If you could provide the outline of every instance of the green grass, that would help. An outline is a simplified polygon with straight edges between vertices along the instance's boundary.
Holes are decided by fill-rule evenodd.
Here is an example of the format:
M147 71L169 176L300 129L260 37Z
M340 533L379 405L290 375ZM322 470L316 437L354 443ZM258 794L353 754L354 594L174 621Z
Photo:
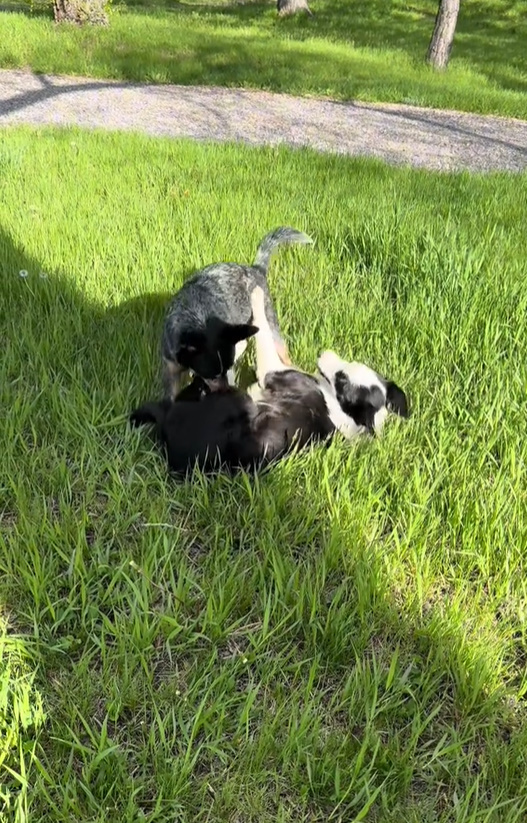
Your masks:
M167 3L121 6L108 28L55 27L50 16L0 13L0 66L127 80L254 87L277 91L371 101L402 102L527 118L527 62L526 58L527 26L524 3L519 0L463 0L450 67L446 73L436 73L423 63L434 22L437 0L417 0L409 5L405 0L313 0L314 17L279 20L273 4L263 3Z
M526 603L527 510L525 390L527 385L526 176L453 176L390 168L377 162L320 156L314 153L203 145L94 133L13 130L0 134L1 412L0 513L0 785L5 806L1 823L95 821L340 823L522 823L527 816ZM410 422L391 420L382 438L355 445L340 443L291 458L257 479L220 477L181 485L168 479L163 461L144 433L127 429L128 410L158 392L158 348L164 296L177 288L188 270L219 259L251 260L262 234L285 222L315 236L314 248L281 250L273 263L269 280L295 361L309 369L324 346L367 362L395 378L410 393L414 414Z

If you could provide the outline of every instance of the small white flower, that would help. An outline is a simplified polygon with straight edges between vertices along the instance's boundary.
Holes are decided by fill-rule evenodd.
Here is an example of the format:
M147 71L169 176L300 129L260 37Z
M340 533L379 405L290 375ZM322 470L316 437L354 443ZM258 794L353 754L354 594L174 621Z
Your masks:
M28 271L26 270L20 270L19 272L19 276L23 278L27 278L28 276Z
M48 275L46 272L42 271L39 273L39 277L42 279L47 279Z
M247 664L248 662L248 660L245 656L242 661L244 663L242 664Z

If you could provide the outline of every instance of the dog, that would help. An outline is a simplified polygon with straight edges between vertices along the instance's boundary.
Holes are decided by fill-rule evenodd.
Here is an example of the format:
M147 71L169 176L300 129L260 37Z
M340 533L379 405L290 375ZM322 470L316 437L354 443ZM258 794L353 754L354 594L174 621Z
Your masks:
M410 413L406 394L396 383L387 379L363 363L345 361L328 349L320 355L317 363L319 383L332 410L332 419L336 427L348 440L360 433L365 432L379 435L390 411L404 418L408 418ZM335 407L334 400L338 403Z
M182 372L190 370L209 382L213 389L226 382L234 383L232 367L245 351L247 339L256 333L256 327L253 323L250 295L256 285L264 291L266 317L272 331L275 348L284 364L290 363L286 345L282 337L267 283L267 274L272 254L278 245L295 243L306 244L312 243L312 238L291 227L280 227L270 233L261 241L253 266L230 263L213 264L197 272L186 282L169 304L164 326L162 341L163 382L166 397L174 399L180 389Z
M247 392L225 384L212 388L209 382L198 376L174 398L167 397L160 402L147 403L133 412L130 419L133 425L154 424L156 438L163 445L171 470L178 474L186 474L195 466L206 472L222 469L230 470L262 468L286 455L295 447L300 448L318 442L328 443L337 432L350 440L368 432L379 434L389 411L408 417L408 405L405 393L394 383L384 378L364 364L346 362L330 351L323 352L318 361L319 376L310 375L284 363L278 354L272 329L268 321L263 290L257 286L251 294L251 310L254 321L258 326L255 336L257 381Z
M318 375L314 379L322 392L333 427L348 440L367 433L380 435L388 414L392 412L402 417L409 417L408 400L403 390L394 382L387 379L363 363L345 361L329 349L320 355L317 363ZM263 401L265 388L270 381L278 388L280 384L279 373L287 374L296 367L285 364L275 356L272 345L272 333L260 308L256 291L254 315L260 326L257 338L257 374L258 382L249 388L248 392L254 401Z
M163 445L170 469L177 474L184 475L197 466L204 472L262 468L286 455L294 448L302 448L312 443L330 440L336 429L331 420L327 404L316 378L284 365L276 348L273 330L268 322L264 290L255 286L251 296L251 311L255 322L260 324L255 336L258 396L256 400L247 392L230 385L212 386L199 375L174 398L166 397L160 402L147 403L134 411L130 419L133 425L153 424L156 439Z

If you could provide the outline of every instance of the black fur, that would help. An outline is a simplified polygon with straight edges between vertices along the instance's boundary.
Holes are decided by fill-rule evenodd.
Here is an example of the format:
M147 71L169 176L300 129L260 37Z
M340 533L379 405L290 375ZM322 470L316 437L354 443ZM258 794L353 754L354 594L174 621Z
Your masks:
M147 403L133 412L130 419L133 425L154 424L156 439L163 445L170 469L179 474L185 474L197 465L205 472L216 471L222 468L230 471L262 467L283 456L295 446L302 448L313 442L327 440L335 432L323 395L313 377L293 370L267 374L261 400L255 404L247 393L230 386L222 391L212 392L198 377L174 399Z
M387 394L386 401L388 409L393 412L404 418L408 418L410 414L409 410L407 397L405 393L398 385L391 381L386 383L386 390Z
M374 432L374 421L375 415L385 404L385 397L381 389L377 386L368 386L352 384L344 372L340 371L336 373L334 382L336 397L344 413L353 419L358 425L366 427L370 432Z
M181 333L177 355L177 361L186 370L192 369L195 373L206 379L211 379L226 374L227 370L231 368L235 358L235 347L237 343L254 335L259 330L254 325L248 324L227 325L216 318L208 318L205 331L198 331L188 330Z

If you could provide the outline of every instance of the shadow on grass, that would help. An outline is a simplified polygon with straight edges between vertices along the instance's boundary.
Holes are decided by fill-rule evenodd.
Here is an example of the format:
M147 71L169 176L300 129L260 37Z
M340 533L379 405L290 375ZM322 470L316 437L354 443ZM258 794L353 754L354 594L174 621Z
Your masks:
M167 0L163 3L153 5L184 16L203 14L216 19L221 28L249 26L260 27L277 36L300 41L311 38L375 49L400 50L416 61L424 61L436 14L436 3L431 0L421 0L411 5L398 1L387 4L385 0L372 0L368 3L346 0L323 0L313 5L315 15L312 19L303 15L281 20L274 15L274 4L257 2L239 3L172 3ZM527 38L527 25L520 4L499 2L493 4L479 0L462 3L454 42L453 59L462 59L501 88L516 91L525 91L527 87L527 72L524 43ZM135 10L141 8L148 12L149 4L132 1L126 4Z

